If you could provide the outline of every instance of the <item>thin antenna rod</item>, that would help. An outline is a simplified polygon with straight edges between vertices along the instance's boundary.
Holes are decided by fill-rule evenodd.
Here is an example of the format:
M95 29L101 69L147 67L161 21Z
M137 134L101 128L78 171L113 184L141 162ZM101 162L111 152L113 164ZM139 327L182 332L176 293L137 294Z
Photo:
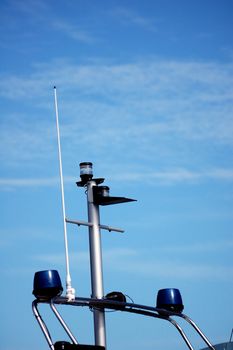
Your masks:
M54 85L54 99L55 103L56 123L57 134L58 152L59 162L60 180L61 192L62 206L63 218L64 238L65 248L66 270L66 296L67 296L69 300L73 300L75 297L75 292L74 288L72 288L71 284L71 280L69 264L68 242L67 236L66 215L65 207L64 188L64 184L62 166L61 148L60 139L60 132L59 125L58 110L57 95L56 88Z

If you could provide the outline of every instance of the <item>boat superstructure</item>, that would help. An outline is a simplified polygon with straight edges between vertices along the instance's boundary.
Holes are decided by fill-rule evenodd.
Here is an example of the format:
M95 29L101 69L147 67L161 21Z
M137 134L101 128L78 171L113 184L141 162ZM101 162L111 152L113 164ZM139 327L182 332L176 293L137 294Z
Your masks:
M112 310L139 315L165 321L176 328L182 339L190 350L194 350L193 345L178 322L179 318L185 321L197 332L209 349L216 350L194 321L188 316L183 313L184 307L181 294L179 290L175 288L167 288L159 290L157 296L157 302L156 306L151 306L143 305L131 302L127 302L126 296L119 291L114 291L105 295L103 288L103 272L102 261L101 230L123 232L122 229L109 226L102 224L100 220L100 207L104 206L124 203L134 201L134 199L123 197L111 196L109 187L104 185L104 178L94 178L93 173L93 166L91 162L80 162L80 180L76 183L79 188L84 189L87 196L87 207L88 217L87 221L69 219L66 217L64 195L59 128L56 90L54 87L57 128L62 201L65 245L66 269L66 286L65 295L62 295L63 289L60 277L57 270L51 270L39 271L35 273L34 280L33 294L36 298L32 304L33 313L44 335L48 345L51 350L67 350L71 349L88 350L106 350L107 346L105 320L105 314L106 310ZM69 256L66 227L67 224L87 227L89 234L89 247L91 274L91 297L77 297L71 283L71 279L69 269ZM68 307L84 307L93 313L94 335L94 345L80 344L78 338L73 333L58 310L58 305L64 305ZM58 340L54 341L47 326L42 317L38 307L42 304L46 304L49 307L59 323L66 333L70 341Z
M200 336L210 349L214 350L214 347L192 319L183 313L183 304L181 295L178 289L172 288L168 288L159 290L157 296L157 303L156 307L127 302L124 294L116 291L104 295L103 288L102 258L101 237L101 229L110 231L123 232L123 230L105 225L100 224L100 218L99 207L109 205L134 201L133 199L122 197L111 197L109 191L109 187L103 186L104 178L93 178L92 167L92 162L84 162L79 164L81 169L80 176L81 180L77 183L78 187L84 188L87 194L88 221L72 220L66 218L66 223L87 227L89 231L89 242L90 252L91 274L92 298L70 296L69 288L65 296L60 296L63 289L58 272L54 270L40 271L36 272L34 279L34 288L33 292L36 298L33 302L33 312L40 326L49 346L52 350L69 349L107 349L106 341L105 310L113 310L141 315L166 321L175 327L190 350L195 350L184 331L178 323L176 318L182 318L190 324ZM93 312L94 323L95 345L80 345L67 324L57 309L56 305L65 305L75 307L85 307ZM39 312L38 307L42 303L48 305L67 334L71 341L70 345L64 341L53 342L47 327Z

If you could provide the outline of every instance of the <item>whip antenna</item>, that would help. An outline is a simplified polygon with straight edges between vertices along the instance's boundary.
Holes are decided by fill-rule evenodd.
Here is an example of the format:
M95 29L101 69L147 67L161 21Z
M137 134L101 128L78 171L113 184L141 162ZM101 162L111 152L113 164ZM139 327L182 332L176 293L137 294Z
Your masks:
M57 97L56 86L54 86L54 100L55 104L56 124L57 134L58 152L59 164L60 178L61 194L62 206L63 218L64 238L65 248L66 270L66 295L69 301L75 299L75 290L71 285L71 280L69 264L68 240L67 235L66 214L65 208L64 189L64 184L62 166L61 148L60 137L59 121L58 114L58 108Z

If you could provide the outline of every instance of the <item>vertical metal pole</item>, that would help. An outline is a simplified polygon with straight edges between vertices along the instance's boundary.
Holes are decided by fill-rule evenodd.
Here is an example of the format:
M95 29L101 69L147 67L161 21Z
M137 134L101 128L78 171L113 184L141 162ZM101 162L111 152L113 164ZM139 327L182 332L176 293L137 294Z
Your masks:
M62 205L63 219L64 239L65 247L66 269L66 295L69 301L76 299L75 298L75 290L76 289L72 288L71 282L71 278L69 264L68 240L67 235L66 218L65 207L64 188L64 184L62 166L61 148L60 139L59 117L58 116L58 108L57 97L56 88L54 85L54 95L55 107L56 119L57 135L58 151L59 163L60 177L61 193Z
M104 295L103 282L102 260L101 239L100 229L99 224L99 206L93 202L93 186L97 185L93 179L87 183L87 191L88 213L88 219L93 225L89 227L89 236L90 256L91 278L92 294L92 298L102 299ZM95 341L95 345L103 346L106 347L106 342L105 319L105 314L103 310L94 309L94 323Z

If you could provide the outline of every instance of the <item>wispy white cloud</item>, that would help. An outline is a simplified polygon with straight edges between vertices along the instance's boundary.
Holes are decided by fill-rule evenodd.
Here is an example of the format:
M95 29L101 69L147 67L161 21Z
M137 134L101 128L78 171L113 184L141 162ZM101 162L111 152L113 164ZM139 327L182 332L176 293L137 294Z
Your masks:
M17 12L22 14L27 14L34 17L35 15L39 16L42 12L43 14L48 11L49 7L47 2L43 0L26 0L22 2L20 2L16 0L11 0L7 2L7 5L11 12Z
M125 25L133 25L144 29L147 30L155 32L157 28L155 24L155 20L150 19L152 18L145 17L138 13L137 13L131 9L123 7L116 7L111 13L113 17L117 18L119 21Z
M204 253L204 254L211 253L226 253L227 251L231 251L233 247L233 239L231 238L229 239L225 239L225 240L221 239L217 240L208 240L208 242L205 241L192 243L193 244L184 244L180 243L179 245L175 246L170 245L162 246L160 247L160 251L165 252L169 252L187 254L185 255L194 254L197 256L197 254Z
M233 272L233 266L227 265L222 265L203 263L194 260L187 262L184 264L178 260L170 261L158 258L154 258L148 259L148 256L141 251L140 253L132 249L123 248L115 248L103 252L103 260L108 263L104 267L109 270L113 270L119 272L124 271L124 273L135 274L139 276L154 278L159 278L163 277L189 280L194 280L196 279L201 280L205 279L228 280ZM89 256L87 252L79 252L75 253L73 251L70 255L70 261L75 268L76 269L85 270L89 268ZM33 259L53 264L64 265L64 254L49 255L43 254L32 257Z
M137 262L133 262L133 264L128 264L124 268L122 265L122 268L125 272L141 274L148 277L152 278L161 277L181 279L190 280L220 280L229 280L229 278L233 272L233 266L228 266L202 263L194 262L193 263L187 262L184 264L180 262L154 261L142 261L141 263Z
M22 179L16 178L1 178L0 181L0 188L9 189L13 188L26 187L41 187L54 186L58 184L59 183L59 179L57 178L26 178Z
M132 249L124 248L114 248L103 252L103 259L105 259L110 264L114 263L118 261L118 259L122 259L130 257L137 255L136 251ZM88 252L81 251L77 252L70 252L69 255L70 261L72 264L72 266L78 266L82 269L83 268L88 268L89 260L89 256ZM33 259L36 260L60 265L64 264L64 253L60 253L56 254L48 254L50 255L42 254L33 256Z
M156 183L156 185L173 185L181 182L188 184L193 184L197 183L204 182L211 179L217 181L233 181L233 169L215 169L211 171L204 172L191 171L187 169L175 169L175 170L155 172L143 172L139 173L131 172L121 172L113 174L106 175L111 178L111 181L123 182L134 182L146 184L146 183L150 184ZM52 177L50 178L0 178L0 190L7 190L19 188L36 187L51 187L59 185L59 177ZM73 176L66 176L64 180L66 184L70 183L74 183L78 180Z
M112 259L108 260L108 268L127 273L140 275L146 277L152 278L161 277L191 280L196 279L201 280L206 279L210 280L214 278L216 280L229 280L229 276L231 276L233 272L233 265L225 264L216 264L198 261L196 257L198 252L200 259L200 254L213 253L221 251L227 252L232 246L232 240L228 240L224 241L220 240L218 242L210 243L209 248L203 249L198 243L192 247L190 246L183 246L183 252L189 253L190 260L183 264L179 258L167 259L161 258L161 255L151 252L149 258L146 251L125 251L126 254L121 255L121 251L115 250ZM180 247L172 246L173 251L177 252ZM163 252L163 247L160 248Z
M88 44L94 43L95 41L94 37L90 33L74 23L72 23L71 19L67 20L65 15L58 16L54 10L49 2L42 0L26 0L22 2L11 0L9 0L5 12L9 18L9 22L12 22L12 14L19 17L14 17L17 24L18 18L24 17L24 21L34 28L35 23L36 24L48 29L53 32L62 34L69 38L73 39L73 40ZM28 38L32 37L32 33L24 33ZM8 24L6 21L6 25L8 29ZM44 40L50 40L45 37Z
M172 184L180 182L187 183L198 183L206 180L211 179L218 181L224 180L233 181L233 169L218 169L198 171L194 171L182 168L184 169L176 169L165 171L154 172L150 172L144 171L140 173L138 172L133 172L129 173L125 172L120 174L111 175L111 180L126 181L132 181L148 183L153 183L154 180L159 181L159 184Z
M91 36L88 32L83 30L76 26L69 23L64 20L58 19L53 19L50 24L53 29L59 31L69 37L80 42L87 43L85 44L90 44L96 41L93 36Z
M7 178L0 178L0 190L6 190L4 191L22 188L34 187L35 188L46 187L50 187L59 186L60 181L59 177L38 178L9 178L5 177ZM71 183L74 184L77 180L77 178L73 177L66 176L65 178L64 176L64 182L67 184Z
M154 99L165 102L170 103L170 99L177 101L177 108L179 108L181 102L188 106L187 102L192 101L197 103L200 98L200 101L215 102L215 107L217 107L216 102L222 101L226 102L232 99L232 80L231 75L233 68L231 64L222 64L209 62L175 61L164 61L156 59L142 62L119 64L107 64L95 63L80 66L64 61L55 61L49 64L37 66L39 70L35 71L29 76L12 76L2 77L1 84L1 94L9 97L15 99L22 96L21 89L25 96L36 97L44 96L43 90L45 86L52 86L51 82L57 81L63 90L68 90L70 94L74 88L82 88L81 93L95 93L99 92L99 97L101 95L114 97L115 101L119 95L122 99L126 91L129 95L125 96L126 101L140 93L148 99L151 98L151 104ZM37 91L31 90L32 85L36 86L40 82ZM111 92L117 92L117 96L111 96ZM9 93L14 89L14 94ZM143 100L139 101L144 105ZM18 86L18 90L13 88Z
M148 176L151 180L160 178L166 181L197 181L204 178L215 179L228 179L232 177L231 169L226 169L221 165L206 162L207 152L205 156L205 169L202 164L201 157L208 141L209 150L224 146L230 151L233 141L232 101L233 97L232 65L207 62L149 60L141 62L122 64L106 64L95 62L80 66L68 61L60 60L51 63L35 66L34 72L27 76L10 75L0 77L0 97L20 103L25 97L29 110L37 113L31 120L19 117L21 124L10 124L8 116L3 117L4 124L0 131L2 143L1 156L7 163L27 159L34 161L42 157L54 156L56 145L55 141L54 120L52 87L55 83L58 87L58 97L62 95L62 136L64 143L69 145L69 149L82 149L92 154L106 159L120 162L120 154L127 158L127 162L139 163L146 160L156 164L160 170L152 168ZM134 166L134 171L127 172L125 168L125 177L130 176L139 179L142 175ZM191 157L197 171L193 171L190 162ZM40 113L46 117L39 118ZM65 155L67 159L67 149Z
M39 113L36 109L33 115L25 110L25 113L8 113L3 111L0 123L0 136L1 142L0 153L0 157L2 164L10 166L15 166L19 167L34 163L35 164L41 160L50 159L54 156L54 152L56 149L56 133L55 124L53 127L48 118L43 118L43 112Z

